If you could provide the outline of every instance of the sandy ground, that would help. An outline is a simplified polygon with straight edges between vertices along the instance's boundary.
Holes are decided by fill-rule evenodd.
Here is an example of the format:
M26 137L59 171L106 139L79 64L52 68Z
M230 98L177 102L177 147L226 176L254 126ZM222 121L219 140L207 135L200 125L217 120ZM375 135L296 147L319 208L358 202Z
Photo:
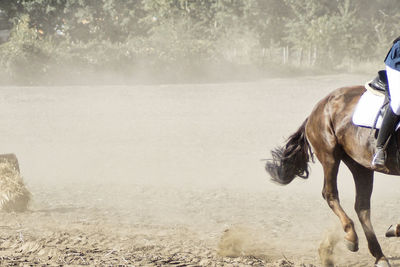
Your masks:
M316 102L332 90L341 86L362 84L373 75L332 75L286 79L270 79L251 83L143 86L123 87L2 87L0 97L1 111L0 143L1 153L15 152L20 162L21 173L34 198L28 213L0 213L0 260L3 265L110 265L153 266L322 266L318 251L322 242L332 250L331 260L338 266L373 266L374 259L369 254L364 235L353 210L354 186L349 173L344 166L340 172L339 182L341 201L348 214L355 220L360 239L360 251L354 254L346 250L342 241L343 234L338 221L321 197L322 181L321 166L317 163L312 165L312 173L308 180L297 180L285 187L271 183L264 169L264 159L271 157L269 151L296 130L311 111ZM400 239L385 239L384 234L389 225L400 221L398 190L400 178L377 175L372 203L372 219L382 247L394 266L400 266Z

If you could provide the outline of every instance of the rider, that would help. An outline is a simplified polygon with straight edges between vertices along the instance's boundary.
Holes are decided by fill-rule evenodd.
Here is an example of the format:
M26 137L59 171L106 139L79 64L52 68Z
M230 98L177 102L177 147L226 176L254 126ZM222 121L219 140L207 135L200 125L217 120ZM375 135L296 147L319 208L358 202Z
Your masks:
M391 98L389 107L387 107L386 111L383 117L381 128L378 133L376 148L376 152L373 158L372 162L372 166L377 169L385 167L386 155L385 149L388 141L396 126L400 119L400 37L398 37L393 43L392 47L385 58L385 62L388 81L390 98Z

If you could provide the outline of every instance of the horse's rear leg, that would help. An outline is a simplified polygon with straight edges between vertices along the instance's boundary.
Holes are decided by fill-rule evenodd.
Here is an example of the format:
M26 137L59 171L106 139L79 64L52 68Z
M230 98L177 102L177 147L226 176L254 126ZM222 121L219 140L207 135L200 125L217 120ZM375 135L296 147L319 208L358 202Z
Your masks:
M386 233L386 237L400 237L400 224L395 224L397 225L391 225L387 231Z
M370 217L370 200L373 188L373 178L374 172L360 165L351 159L346 156L343 160L349 168L353 175L355 183L356 190L356 194L355 209L364 231L368 244L369 249L372 255L376 258L376 262L377 266L389 266L388 262L383 253L374 231L373 228Z
M352 220L348 216L343 209L340 204L337 186L337 177L340 161L339 157L334 156L332 152L332 155L327 154L323 155L317 155L323 166L324 174L324 185L323 189L322 194L324 198L327 202L329 206L333 211L339 218L341 222L343 229L345 232L345 239L346 245L348 249L354 252L358 250L358 237L355 231L354 224Z

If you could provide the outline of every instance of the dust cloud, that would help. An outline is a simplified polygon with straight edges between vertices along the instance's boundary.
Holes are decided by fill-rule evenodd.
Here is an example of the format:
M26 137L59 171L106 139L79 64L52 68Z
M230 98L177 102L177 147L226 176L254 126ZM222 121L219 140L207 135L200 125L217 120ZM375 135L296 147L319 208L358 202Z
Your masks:
M217 254L223 257L253 257L259 259L269 260L268 256L276 254L273 247L268 247L268 241L257 229L244 226L245 225L233 225L233 226L225 230L221 236L217 248Z
M335 88L348 85L363 84L371 76L339 74L335 75L267 79L253 82L210 84L168 84L162 85L59 87L1 87L0 101L2 109L0 116L2 122L0 146L4 153L15 153L20 163L21 173L33 197L29 213L3 214L0 237L6 241L0 244L4 264L19 262L66 264L202 265L290 266L303 264L318 266L322 265L318 251L327 229L338 228L338 220L321 197L322 181L321 166L317 163L311 166L312 171L309 180L296 180L285 188L271 183L264 169L265 159L270 157L270 150L284 141L303 122L319 99ZM387 226L397 221L397 191L400 181L396 178L377 175L372 205L373 222L384 252L396 264L400 244L383 238ZM372 263L362 231L354 211L354 187L351 176L345 168L340 168L339 187L342 204L354 220L360 237L360 252L354 253L343 250L338 257L333 258L336 266L364 266ZM325 252L342 245L331 240L325 248ZM343 239L343 232L338 231L338 240Z
M336 258L338 257L337 246L341 239L340 233L341 229L337 226L336 228L326 232L326 233L323 239L318 250L318 251L322 266L326 267L335 266Z

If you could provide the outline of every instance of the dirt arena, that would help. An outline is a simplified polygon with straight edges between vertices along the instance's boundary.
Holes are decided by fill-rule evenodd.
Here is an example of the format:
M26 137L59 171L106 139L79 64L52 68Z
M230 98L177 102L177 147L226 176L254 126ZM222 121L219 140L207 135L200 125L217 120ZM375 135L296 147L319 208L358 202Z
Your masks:
M372 266L375 260L368 252L365 238L353 208L354 184L346 167L341 167L339 179L341 201L345 209L355 222L360 239L360 251L355 253L346 250L338 220L321 197L322 173L319 163L313 164L310 178L306 180L297 179L285 188L272 183L264 170L265 159L270 157L270 150L296 130L311 111L316 102L333 89L344 86L362 84L372 76L340 74L324 76L283 79L278 78L245 83L203 84L111 87L2 87L0 97L1 111L0 143L1 153L15 153L20 161L21 173L33 197L28 213L0 213L0 260L2 265L118 265L141 266L319 266L333 264L337 266ZM400 178L377 174L372 202L372 220L383 250L394 266L400 266L400 239L385 239L384 234L389 225L400 222L399 196Z

